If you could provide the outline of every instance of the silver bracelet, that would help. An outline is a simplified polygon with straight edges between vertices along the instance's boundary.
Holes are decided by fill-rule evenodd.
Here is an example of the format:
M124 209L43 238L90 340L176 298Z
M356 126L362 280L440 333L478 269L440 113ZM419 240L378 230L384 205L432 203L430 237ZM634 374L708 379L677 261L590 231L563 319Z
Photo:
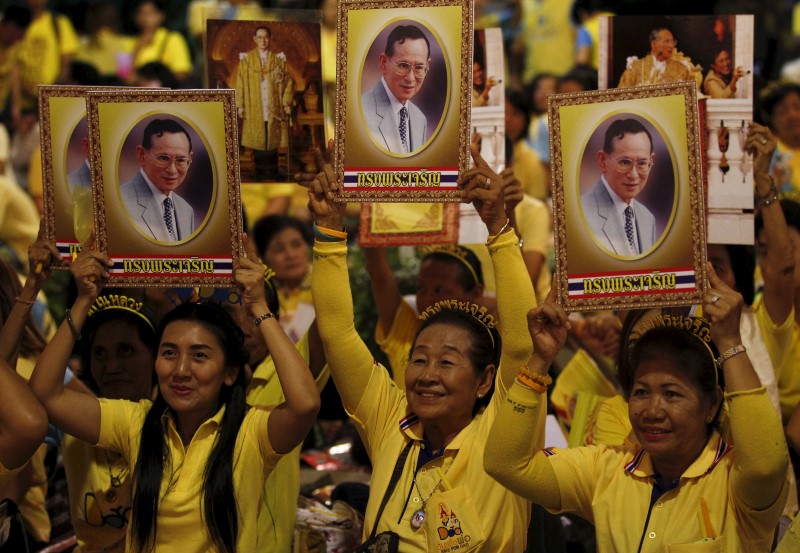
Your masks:
M270 318L274 318L274 314L270 312L267 312L256 318L254 322L257 327L264 321Z
M745 345L740 344L729 349L724 352L717 358L716 362L718 367L722 368L724 363L731 358L742 353L746 352Z

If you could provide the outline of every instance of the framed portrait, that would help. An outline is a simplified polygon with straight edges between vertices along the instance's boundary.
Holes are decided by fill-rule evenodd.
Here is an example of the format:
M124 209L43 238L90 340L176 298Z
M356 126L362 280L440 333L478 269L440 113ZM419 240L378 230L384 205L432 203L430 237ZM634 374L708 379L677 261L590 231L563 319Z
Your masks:
M705 272L706 246L703 192L701 178L696 86L691 82L684 82L623 89L554 95L548 100L552 157L556 268L555 284L561 305L568 311L686 305L701 302L706 285Z
M120 91L120 88L52 85L41 85L39 89L39 116L41 123L40 140L42 155L43 193L43 217L46 239L56 244L62 263L54 268L65 269L70 265L66 262L80 251L80 246L89 236L93 227L92 202L92 180L89 160L88 129L86 117L86 93L90 90Z
M472 3L465 0L423 0L397 1L341 0L338 5L336 129L335 167L344 184L338 199L391 202L459 201L460 195L456 182L460 171L469 167L469 118L472 53Z
M232 263L240 254L242 225L240 204L234 90L213 90L154 91L141 89L122 93L87 92L90 157L93 179L94 216L98 249L108 254L114 263L110 271L115 285L140 286L229 286L232 282Z
M236 89L239 141L240 177L243 183L288 182L295 173L314 161L314 149L324 144L325 123L323 105L322 56L319 11L265 11L260 20L238 20L208 19L205 46L206 76L209 89Z

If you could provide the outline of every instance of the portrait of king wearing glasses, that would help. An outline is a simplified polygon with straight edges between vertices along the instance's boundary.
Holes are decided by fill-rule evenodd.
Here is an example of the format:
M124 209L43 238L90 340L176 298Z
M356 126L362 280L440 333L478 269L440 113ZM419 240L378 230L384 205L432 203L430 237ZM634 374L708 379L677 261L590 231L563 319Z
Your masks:
M179 122L171 119L154 119L145 126L140 144L136 146L136 158L140 168L131 180L121 185L120 189L122 200L128 211L132 221L144 235L160 242L178 242L186 239L195 232L195 215L193 207L177 193L184 181L192 163L192 146L190 134Z
M429 40L425 33L415 24L398 25L390 31L383 51L378 58L378 65L381 77L374 87L363 94L361 98L363 115L373 139L380 147L397 154L410 154L421 149L427 139L427 118L421 109L411 101L420 90L431 67L431 49Z
M601 247L621 257L636 257L650 250L657 240L656 218L648 208L636 199L646 187L655 159L652 136L646 127L638 120L631 118L619 118L612 121L605 132L602 149L596 155L597 165L601 174L600 179L590 191L580 198L586 222Z

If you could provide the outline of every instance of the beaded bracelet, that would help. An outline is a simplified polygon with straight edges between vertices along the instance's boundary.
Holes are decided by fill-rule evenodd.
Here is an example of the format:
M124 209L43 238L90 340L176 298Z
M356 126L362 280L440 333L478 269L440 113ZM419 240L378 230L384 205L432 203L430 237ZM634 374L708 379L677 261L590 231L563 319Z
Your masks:
M552 382L552 378L547 374L542 374L534 372L528 369L524 364L520 369L517 378L521 383L538 392L545 393L548 387Z
M778 201L778 192L776 187L774 178L770 174L771 185L768 191L764 196L760 196L756 195L755 200L755 207L766 207Z
M261 323L266 320L275 316L272 312L267 312L256 318L254 322L256 327L260 326Z

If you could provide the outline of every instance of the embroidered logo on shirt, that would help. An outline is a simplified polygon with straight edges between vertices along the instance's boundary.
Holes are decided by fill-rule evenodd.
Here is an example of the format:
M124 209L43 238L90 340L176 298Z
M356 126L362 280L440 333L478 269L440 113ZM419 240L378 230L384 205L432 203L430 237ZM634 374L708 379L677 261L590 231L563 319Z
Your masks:
M438 508L441 525L437 529L438 536L440 541L437 544L438 551L442 553L446 553L460 550L469 547L471 537L463 532L461 526L461 522L455 512L450 509L443 503L439 503Z

